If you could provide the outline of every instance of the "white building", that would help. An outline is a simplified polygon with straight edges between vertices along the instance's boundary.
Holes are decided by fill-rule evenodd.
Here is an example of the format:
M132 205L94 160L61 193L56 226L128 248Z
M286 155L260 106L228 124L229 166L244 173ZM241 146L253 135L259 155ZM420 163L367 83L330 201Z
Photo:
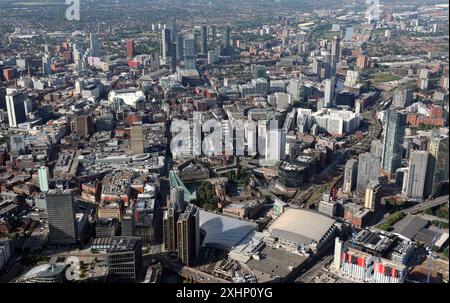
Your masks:
M265 148L266 152L265 153L265 157L266 161L279 161L285 159L286 133L285 129L272 129L267 132L267 136Z
M146 100L143 91L134 89L127 89L123 90L114 90L109 93L108 97L108 101L112 103L113 102L118 99L122 100L125 104L133 107L135 106L137 102Z
M344 81L344 86L351 87L353 87L358 82L359 76L359 72L357 71L348 70L346 76L345 83Z
M47 192L49 189L49 171L48 167L44 166L42 166L38 168L38 172L39 186L41 191L43 192Z
M338 135L338 136L355 131L359 127L360 119L360 115L348 110L328 109L323 109L312 114L312 121L318 125L322 130L327 132L333 135Z

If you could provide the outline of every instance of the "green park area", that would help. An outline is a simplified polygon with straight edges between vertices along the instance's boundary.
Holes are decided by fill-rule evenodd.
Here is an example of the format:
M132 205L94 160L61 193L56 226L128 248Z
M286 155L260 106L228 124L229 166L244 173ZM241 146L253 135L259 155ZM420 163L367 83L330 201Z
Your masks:
M382 83L387 82L400 80L401 78L400 76L394 75L390 73L376 73L378 74L373 74L369 76L369 79L374 83Z
M405 217L405 214L401 212L396 212L388 217L386 221L381 225L380 224L380 229L387 231L391 231L394 224L399 221Z

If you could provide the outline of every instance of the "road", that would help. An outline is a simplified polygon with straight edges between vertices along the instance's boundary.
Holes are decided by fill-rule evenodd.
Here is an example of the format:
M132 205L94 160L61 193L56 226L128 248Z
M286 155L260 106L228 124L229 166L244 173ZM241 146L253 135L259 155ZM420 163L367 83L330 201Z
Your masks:
M440 197L439 197L435 199L426 201L417 205L411 207L406 209L402 210L405 214L415 214L421 212L426 209L430 208L446 203L448 203L449 199L448 195Z
M334 255L326 255L308 270L299 277L296 281L297 282L308 283L316 276L318 272L322 271L324 266L331 261L334 257Z
M421 212L426 209L430 208L446 203L448 203L449 199L449 195L443 196L442 196L435 199L426 201L413 206L399 211L405 214L416 214ZM377 225L379 226L383 224L389 217L388 215L382 219Z

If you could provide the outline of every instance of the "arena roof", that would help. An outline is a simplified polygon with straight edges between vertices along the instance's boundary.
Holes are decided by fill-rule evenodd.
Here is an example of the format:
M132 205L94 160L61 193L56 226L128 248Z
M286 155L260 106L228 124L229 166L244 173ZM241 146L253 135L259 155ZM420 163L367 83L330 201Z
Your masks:
M204 246L212 247L229 251L235 246L239 244L249 233L257 229L257 224L250 222L202 210L200 210L200 222L199 222L201 230L206 234L202 244Z
M312 210L289 208L276 219L274 223L269 226L268 229L272 236L283 239L292 243L299 244L309 244L313 242L319 243L321 240L333 226L335 222L335 220L327 216Z

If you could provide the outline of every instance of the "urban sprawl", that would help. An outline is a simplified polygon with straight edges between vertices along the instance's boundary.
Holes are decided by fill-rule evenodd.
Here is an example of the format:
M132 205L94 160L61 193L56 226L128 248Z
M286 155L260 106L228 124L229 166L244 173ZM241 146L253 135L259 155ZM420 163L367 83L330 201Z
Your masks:
M448 283L449 193L449 5L438 0L419 1L381 0L378 6L370 7L364 0L279 0L116 0L80 1L79 20L68 20L65 1L0 1L0 282L19 283L63 282L210 283L243 283L286 282L313 283Z

